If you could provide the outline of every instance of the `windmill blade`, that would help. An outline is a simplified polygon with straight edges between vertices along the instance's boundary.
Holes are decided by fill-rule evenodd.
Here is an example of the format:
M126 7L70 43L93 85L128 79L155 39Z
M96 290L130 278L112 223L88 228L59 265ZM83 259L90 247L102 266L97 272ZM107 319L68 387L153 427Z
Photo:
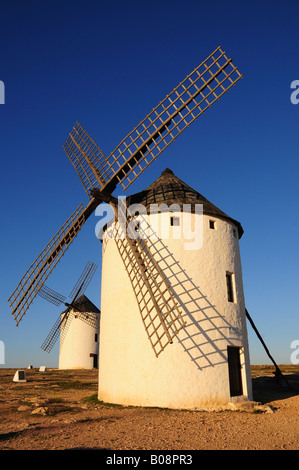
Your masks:
M110 155L106 157L94 141L77 121L64 147L68 157L75 168L89 197L91 188L99 186L108 193L112 193L119 182L125 191L154 160L194 121L237 82L242 76L220 46L211 54L190 74L142 121L132 132L128 134Z
M116 148L107 159L107 168L104 176L106 183L102 188L111 193L119 182L125 191L133 182L183 131L187 127L194 121L237 82L242 76L223 51L219 47L190 74L130 133Z
M85 222L99 204L98 200L92 199L84 210L81 204L67 220L46 246L23 276L17 287L10 296L9 301L16 324L17 326L49 275L58 262L75 238Z
M39 289L38 294L38 295L57 306L61 305L61 303L64 303L66 299L66 297L60 294L48 287L44 285Z
M69 314L70 307L64 312L63 316L61 313L57 319L46 338L43 343L41 347L45 352L50 352L55 344L60 334L60 331L62 323L65 322L64 328L62 329L68 328L71 318ZM63 340L61 337L61 341Z
M107 193L111 194L119 182L125 191L165 149L194 121L237 82L242 76L223 50L219 47L211 54L166 97L132 132L128 134L110 155L106 158L100 149L78 122L76 124L70 134L64 147L68 157L74 166L89 197L91 189L98 186Z
M70 161L78 174L80 179L89 198L90 198L90 191L93 187L104 186L105 181L101 175L106 174L106 167L107 165L105 157L102 151L77 121L69 135L67 140L63 147Z
M125 238L115 238L117 247L131 282L134 291L141 316L148 338L156 356L158 356L165 349L167 345L172 343L174 338L184 326L186 324L182 317L182 312L178 309L178 304L175 298L168 282L163 272L150 251L145 239L135 238L130 233L130 227L128 226L128 236Z
M79 278L77 282L73 288L70 294L70 296L73 300L72 299L71 305L75 300L76 298L80 296L84 293L92 278L98 266L95 264L88 261Z

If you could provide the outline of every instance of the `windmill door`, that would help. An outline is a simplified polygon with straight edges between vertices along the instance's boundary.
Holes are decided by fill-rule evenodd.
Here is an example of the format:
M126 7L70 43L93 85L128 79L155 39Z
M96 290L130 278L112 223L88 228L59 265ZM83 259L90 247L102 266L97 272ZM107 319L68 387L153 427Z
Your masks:
M97 370L98 366L98 356L99 355L95 354L93 356L93 368L96 368Z
M230 396L238 396L243 394L241 371L240 352L240 347L232 347L230 346L227 348L228 352L228 362L229 374L230 392Z
M92 367L97 369L98 367L98 354L92 353L90 353L90 357L92 358L92 363L93 363Z

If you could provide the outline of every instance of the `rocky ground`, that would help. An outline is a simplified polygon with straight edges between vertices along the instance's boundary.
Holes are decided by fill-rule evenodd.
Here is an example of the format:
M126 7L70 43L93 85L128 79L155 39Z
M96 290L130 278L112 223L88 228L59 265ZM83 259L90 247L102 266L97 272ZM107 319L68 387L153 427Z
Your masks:
M298 450L299 446L299 366L280 366L292 390L287 389L284 384L278 385L273 377L274 366L252 366L252 375L255 405L238 411L196 411L117 406L97 402L98 371L75 370L65 371L51 369L40 373L38 369L26 370L27 383L13 383L15 369L0 369L0 450L64 450L68 449L151 450L282 450Z

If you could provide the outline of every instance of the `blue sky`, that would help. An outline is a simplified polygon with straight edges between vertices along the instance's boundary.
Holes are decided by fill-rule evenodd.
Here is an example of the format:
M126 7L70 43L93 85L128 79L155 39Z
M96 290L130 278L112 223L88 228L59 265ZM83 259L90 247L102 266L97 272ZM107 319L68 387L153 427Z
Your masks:
M245 77L233 88L173 144L128 192L136 192L147 187L166 167L232 217L240 221L245 232L240 242L246 305L277 363L290 363L292 341L299 339L298 318L299 291L298 286L298 154L299 106L291 103L291 81L299 80L298 33L299 1L293 0L212 1L178 0L74 1L62 0L28 1L2 0L1 5L0 28L0 79L5 83L5 104L0 106L1 170L1 305L0 340L5 344L5 367L25 367L29 364L58 367L58 347L50 355L41 350L40 346L60 312L58 308L38 297L16 328L7 300L26 270L45 245L78 205L87 203L85 192L62 147L76 119L84 126L106 155L188 74L220 44ZM67 296L88 259L100 265L85 294L100 308L101 246L94 232L96 217L92 216L47 282L48 286ZM251 360L253 364L269 363L268 357L248 324Z

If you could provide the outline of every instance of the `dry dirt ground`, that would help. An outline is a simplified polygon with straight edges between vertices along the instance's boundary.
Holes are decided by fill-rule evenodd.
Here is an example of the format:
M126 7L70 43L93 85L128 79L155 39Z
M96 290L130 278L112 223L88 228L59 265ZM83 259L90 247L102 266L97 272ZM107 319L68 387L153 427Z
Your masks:
M286 389L285 384L277 385L273 374L274 366L252 366L254 400L263 406L240 411L196 411L116 406L98 402L97 397L98 371L74 370L65 371L52 369L40 373L38 369L26 370L27 383L14 383L13 379L16 369L0 369L0 450L89 450L200 450L299 450L299 426L298 422L299 400L299 366L280 366L292 390Z

